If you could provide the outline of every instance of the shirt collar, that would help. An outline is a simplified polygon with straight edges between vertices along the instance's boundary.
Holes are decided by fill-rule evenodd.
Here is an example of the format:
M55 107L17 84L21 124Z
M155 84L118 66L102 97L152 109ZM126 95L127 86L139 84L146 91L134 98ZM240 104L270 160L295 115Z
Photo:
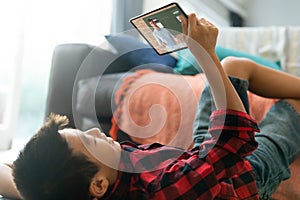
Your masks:
M126 142L123 144L121 144L122 149L121 156L121 161L119 165L118 174L117 178L114 184L109 187L108 190L103 198L104 199L124 199L124 196L126 196L129 190L130 186L130 184L129 184L132 174L127 172L129 168L132 168L132 165L133 164L126 159L127 161L124 162L124 156L128 154L125 152L124 146L130 146L134 148L137 147L136 145L130 142Z
M108 188L108 190L103 198L104 199L124 199L124 198L127 194L129 190L130 185L128 184L130 180L131 175L130 174L125 172L120 171L119 170L117 179L113 185Z

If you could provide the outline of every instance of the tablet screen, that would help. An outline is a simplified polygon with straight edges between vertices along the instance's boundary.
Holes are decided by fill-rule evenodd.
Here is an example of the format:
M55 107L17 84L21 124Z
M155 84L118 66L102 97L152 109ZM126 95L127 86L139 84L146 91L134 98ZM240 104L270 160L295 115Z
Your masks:
M182 17L187 18L187 16L179 6L177 3L172 3L167 5L147 13L130 19L130 21L139 32L146 40L159 55L163 55L182 49L187 48L187 46L183 39L182 29L181 22Z

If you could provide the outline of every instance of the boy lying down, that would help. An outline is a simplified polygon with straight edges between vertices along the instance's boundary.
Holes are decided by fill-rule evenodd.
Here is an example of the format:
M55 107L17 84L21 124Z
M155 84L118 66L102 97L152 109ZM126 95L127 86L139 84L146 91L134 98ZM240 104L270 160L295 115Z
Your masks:
M75 129L67 128L68 120L64 116L51 115L42 128L32 138L26 145L15 162L10 166L1 165L0 181L0 193L7 196L29 200L54 200L113 199L224 199L269 199L280 183L289 177L289 166L300 154L300 83L300 78L267 68L246 59L228 58L220 62L215 52L218 30L215 26L205 19L197 19L196 14L189 14L188 21L182 20L183 31L189 48L201 66L209 83L213 100L202 94L198 114L207 115L206 109L207 102L212 101L217 109L210 115L209 123L208 134L197 130L194 136L195 147L188 151L177 148L154 144L139 146L128 143L120 144L108 137L97 129L92 129L85 132ZM259 126L247 113L247 90L265 97L281 99L270 110Z

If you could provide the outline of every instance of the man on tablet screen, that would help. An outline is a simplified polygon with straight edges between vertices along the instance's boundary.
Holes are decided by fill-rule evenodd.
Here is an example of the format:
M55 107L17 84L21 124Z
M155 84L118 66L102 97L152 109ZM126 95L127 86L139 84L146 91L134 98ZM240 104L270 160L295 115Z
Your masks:
M158 20L154 18L149 18L148 21L150 25L154 28L153 33L153 35L156 39L159 44L165 48L169 50L171 50L175 48L177 44L176 39L171 32L167 29L163 27L158 26L157 21L158 23Z

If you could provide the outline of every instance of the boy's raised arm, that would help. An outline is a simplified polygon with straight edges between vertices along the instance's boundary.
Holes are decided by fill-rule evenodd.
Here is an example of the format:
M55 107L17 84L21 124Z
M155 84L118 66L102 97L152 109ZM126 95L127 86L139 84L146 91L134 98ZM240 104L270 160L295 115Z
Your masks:
M224 70L216 54L215 49L218 33L218 28L211 23L203 18L202 19L198 19L195 14L189 14L188 21L182 20L183 33L186 35L186 41L188 46L190 50L197 60L206 76L211 88L212 93L215 103L217 109L230 109L239 111L246 112L242 102Z

